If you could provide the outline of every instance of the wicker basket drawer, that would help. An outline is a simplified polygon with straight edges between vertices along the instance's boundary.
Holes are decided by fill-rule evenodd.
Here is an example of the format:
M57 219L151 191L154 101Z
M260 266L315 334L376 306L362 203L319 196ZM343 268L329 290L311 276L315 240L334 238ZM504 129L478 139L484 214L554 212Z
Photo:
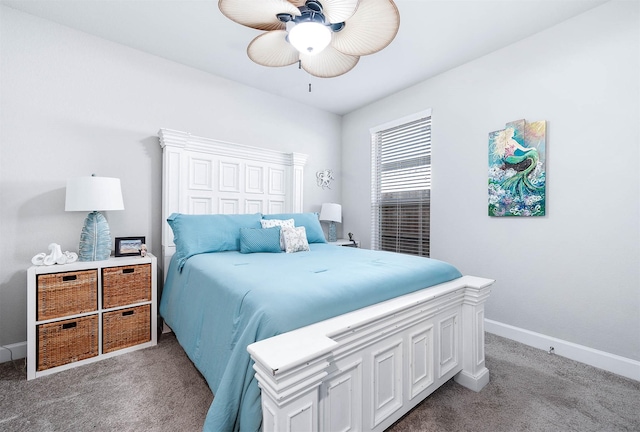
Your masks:
M143 305L135 307L103 313L103 347L102 352L106 353L147 342L151 340L150 311L150 305Z
M136 265L106 268L103 269L103 308L107 309L112 307L123 306L139 302L147 301L151 300L151 264Z
M97 310L97 270L91 270L37 275L37 320L44 320L72 315Z
M96 356L98 355L98 342L99 338L98 331L98 314L89 316L43 324L37 326L37 370L40 371Z

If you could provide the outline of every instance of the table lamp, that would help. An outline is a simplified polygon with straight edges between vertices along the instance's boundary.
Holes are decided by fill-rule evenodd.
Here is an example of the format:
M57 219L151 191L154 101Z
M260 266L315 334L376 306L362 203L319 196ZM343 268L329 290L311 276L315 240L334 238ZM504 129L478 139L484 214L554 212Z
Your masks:
M124 209L120 180L116 178L98 177L92 176L67 179L65 211L89 211L81 233L78 256L78 261L95 261L108 259L111 253L111 238L108 223L100 211L120 210Z
M328 239L329 242L337 242L336 227L336 222L341 224L341 205L334 203L323 203L322 205L319 219L322 221L326 221L329 222L329 226Z

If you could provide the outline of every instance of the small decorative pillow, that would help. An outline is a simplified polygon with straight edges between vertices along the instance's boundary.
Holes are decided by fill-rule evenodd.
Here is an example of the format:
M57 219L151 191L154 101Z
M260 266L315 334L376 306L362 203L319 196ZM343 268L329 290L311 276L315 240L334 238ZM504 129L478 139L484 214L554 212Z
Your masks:
M282 220L289 219L294 219L295 226L305 226L308 243L326 243L326 241L322 227L320 223L318 213L314 212L308 212L306 213L286 213L262 215L262 220L271 220L278 219Z
M279 253L283 250L280 249L280 227L275 227L264 229L256 228L240 228L240 253L271 252Z
M276 227L282 227L282 228L286 227L293 228L295 227L294 223L294 219L280 220L282 219L262 219L261 222L262 229ZM284 237L281 231L280 238L280 244L281 250L285 250Z
M285 253L293 253L303 251L309 251L309 245L307 239L305 227L301 226L295 228L283 227L281 231L284 238L285 248Z

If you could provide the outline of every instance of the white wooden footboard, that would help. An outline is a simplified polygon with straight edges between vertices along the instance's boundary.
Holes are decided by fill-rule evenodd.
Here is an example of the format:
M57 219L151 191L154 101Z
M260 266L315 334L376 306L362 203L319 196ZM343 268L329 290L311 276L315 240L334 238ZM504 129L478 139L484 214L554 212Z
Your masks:
M462 385L478 392L489 382L489 373L485 366L484 349L484 303L489 295L493 280L465 276L458 279L327 320L250 345L247 349L255 362L254 367L262 394L263 431L381 431L387 428L440 386L453 377Z

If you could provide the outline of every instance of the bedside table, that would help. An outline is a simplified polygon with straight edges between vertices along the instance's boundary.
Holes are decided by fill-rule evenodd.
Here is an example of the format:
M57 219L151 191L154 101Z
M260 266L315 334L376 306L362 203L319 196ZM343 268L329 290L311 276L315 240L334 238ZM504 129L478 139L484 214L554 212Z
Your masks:
M361 243L357 240L355 240L355 246L353 242L348 239L339 239L335 242L328 242L328 244L338 246L352 247L356 247L359 248Z
M139 349L157 345L157 265L155 256L148 253L146 257L112 257L106 260L46 266L31 266L27 272L27 380Z

